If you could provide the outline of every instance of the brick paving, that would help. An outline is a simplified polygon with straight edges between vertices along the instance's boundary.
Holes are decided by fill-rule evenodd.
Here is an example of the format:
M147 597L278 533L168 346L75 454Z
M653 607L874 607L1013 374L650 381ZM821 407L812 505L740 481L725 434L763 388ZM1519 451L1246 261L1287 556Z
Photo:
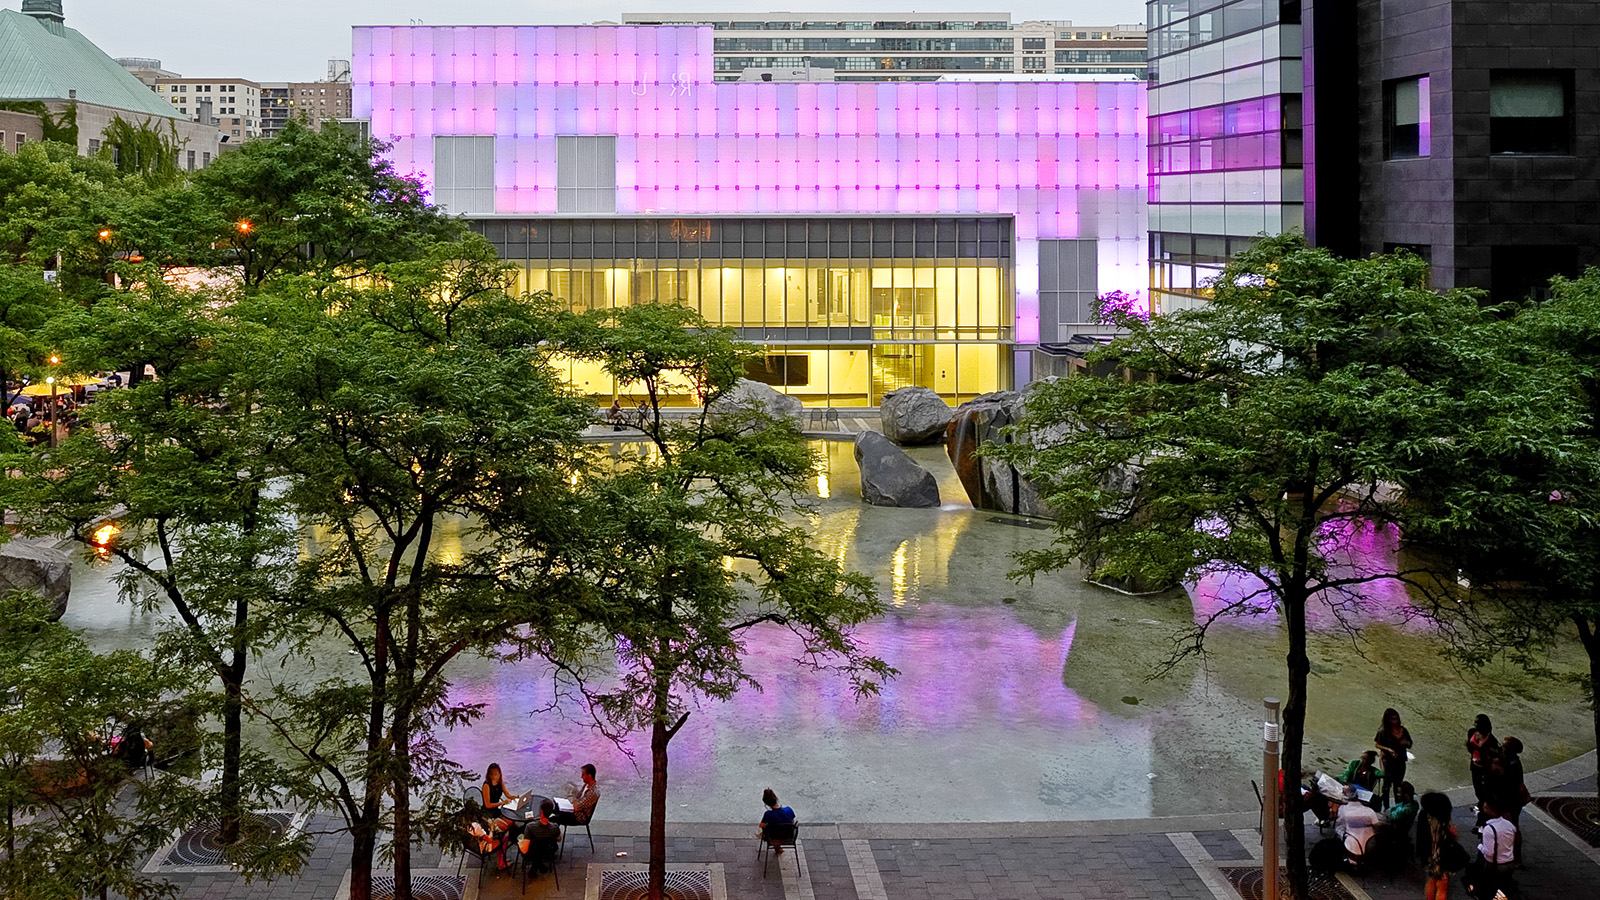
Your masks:
M1221 869L1259 864L1257 813L1253 811L1210 817L1082 822L921 825L803 825L799 850L804 875L797 875L793 854L771 860L764 877L751 825L671 823L667 859L674 864L721 864L727 897L754 900L1191 900L1238 900ZM595 822L593 852L580 831L560 865L561 889L547 876L530 884L524 896L519 878L490 870L481 877L469 863L466 900L511 900L518 897L594 900L600 865L647 862L648 850L644 824ZM1542 813L1523 813L1525 867L1515 877L1527 899L1595 897L1600 874L1600 851L1562 835ZM336 833L320 834L309 865L298 877L248 883L229 873L171 874L183 900L283 898L290 900L337 900L346 872L345 844ZM1397 874L1340 875L1339 880L1355 900L1415 900L1422 895L1422 872L1412 863ZM1534 793L1552 795L1593 792L1593 753L1528 778ZM454 875L459 857L430 849L417 855L416 871ZM1455 820L1465 845L1473 849L1470 789L1450 791L1457 804ZM335 820L316 815L309 824L312 831L334 831ZM1308 848L1322 834L1311 824L1306 830ZM1453 898L1465 896L1458 884L1451 887Z

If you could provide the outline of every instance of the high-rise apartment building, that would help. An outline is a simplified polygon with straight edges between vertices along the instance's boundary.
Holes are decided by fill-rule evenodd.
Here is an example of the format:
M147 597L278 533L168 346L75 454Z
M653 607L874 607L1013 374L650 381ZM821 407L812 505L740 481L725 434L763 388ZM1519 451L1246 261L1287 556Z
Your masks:
M179 114L196 122L213 125L219 130L224 143L242 143L261 134L261 85L254 81L232 78L163 78L155 79L154 91Z
M1552 274L1576 274L1600 259L1600 118L1594 98L1600 97L1600 2L1579 0L1154 0L1148 4L1151 66L1149 143L1151 290L1157 308L1179 308L1204 299L1204 281L1217 273L1228 256L1260 234L1303 228L1310 242L1350 256L1406 248L1428 260L1435 288L1478 287L1494 299L1513 299L1541 291Z
M720 81L737 81L744 69L790 69L808 66L834 70L837 81L929 81L956 74L1101 75L1144 78L1145 38L1143 25L1084 27L1068 22L1012 22L1008 13L936 13L868 12L842 14L772 12L768 13L624 13L623 23L647 25L710 25L714 31L715 78Z

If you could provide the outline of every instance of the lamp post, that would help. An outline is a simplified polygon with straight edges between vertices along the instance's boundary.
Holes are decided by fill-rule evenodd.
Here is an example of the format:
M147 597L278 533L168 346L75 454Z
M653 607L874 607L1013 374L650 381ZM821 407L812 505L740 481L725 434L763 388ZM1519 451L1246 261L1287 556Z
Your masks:
M1263 782L1264 788L1262 829L1263 900L1279 900L1279 833L1281 820L1278 813L1280 808L1279 753L1279 700L1270 697L1263 700L1268 715L1263 726Z
M50 402L48 411L49 433L49 445L52 449L58 445L56 404L57 396L57 383L54 376L48 376L46 382L51 387Z

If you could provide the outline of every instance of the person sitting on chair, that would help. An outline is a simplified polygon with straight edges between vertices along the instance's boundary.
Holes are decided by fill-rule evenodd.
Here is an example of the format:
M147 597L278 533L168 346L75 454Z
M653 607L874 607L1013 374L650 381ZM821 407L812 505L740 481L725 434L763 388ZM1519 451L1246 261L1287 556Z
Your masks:
M482 809L496 817L491 824L494 832L508 832L505 841L497 842L499 853L499 868L503 869L507 867L504 846L505 842L516 838L516 824L499 811L502 806L514 806L520 798L516 795L511 794L504 784L501 769L498 763L492 763L487 769L482 787Z
M1387 811L1386 815L1387 825L1406 831L1415 820L1419 810L1413 786L1409 781L1401 781L1394 790L1395 802Z
M758 827L758 835L768 843L775 853L781 854L783 849L782 843L793 839L796 816L792 809L785 806L780 808L778 799L771 787L763 791L762 799L767 808Z
M539 875L551 870L562 836L560 828L552 821L558 809L553 799L546 798L540 802L538 820L524 827L520 847L526 864L533 875Z
M1336 830L1342 841L1347 857L1352 860L1357 860L1365 854L1370 840L1383 822L1382 815L1364 803L1348 803L1341 806L1337 815L1338 824Z
M592 764L584 764L581 769L582 784L572 799L573 810L569 812L559 811L551 818L554 822L564 825L587 825L591 819L599 798L599 794L596 779L596 767Z

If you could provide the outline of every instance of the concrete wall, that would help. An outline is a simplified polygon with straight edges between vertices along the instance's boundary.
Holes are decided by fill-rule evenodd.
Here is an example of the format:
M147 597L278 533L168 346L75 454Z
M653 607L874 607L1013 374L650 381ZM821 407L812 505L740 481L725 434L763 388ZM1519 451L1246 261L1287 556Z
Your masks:
M216 159L219 154L219 134L216 127L181 119L162 119L117 109L79 102L77 116L79 134L79 154L90 155L102 145L104 129L118 116L135 125L157 121L164 130L168 121L173 122L179 144L178 165L180 169L189 169L187 151L195 151L194 169L203 168L207 161ZM53 112L58 114L66 102L60 101L51 104Z
M39 117L24 113L0 110L0 149L13 153L18 149L20 143L43 140L43 126Z

